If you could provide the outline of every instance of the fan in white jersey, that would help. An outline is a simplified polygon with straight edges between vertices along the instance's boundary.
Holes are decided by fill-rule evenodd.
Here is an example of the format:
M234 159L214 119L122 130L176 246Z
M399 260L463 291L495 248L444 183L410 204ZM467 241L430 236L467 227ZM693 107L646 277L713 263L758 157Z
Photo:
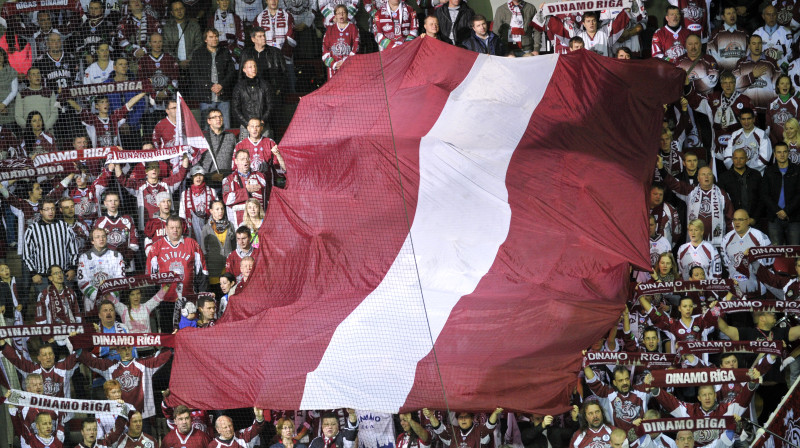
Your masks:
M696 219L690 222L688 226L688 230L690 241L679 248L677 261L680 273L684 280L688 280L690 275L691 268L695 266L702 266L706 274L707 278L715 279L720 278L722 272L720 255L715 247L708 242L703 240L704 226L703 221Z
M106 81L114 70L114 64L111 60L110 55L110 45L107 43L100 43L96 49L98 60L85 69L84 72L83 84L93 84L102 83Z
M738 282L738 285L744 293L749 293L760 296L766 293L766 287L757 280L756 273L760 264L771 265L773 260L769 259L752 262L748 261L747 253L751 248L771 245L770 239L763 232L750 227L750 217L746 210L740 209L735 212L733 222L734 229L724 236L722 246L721 255L730 277Z
M648 433L650 434L645 434L630 444L630 448L677 448L675 441L663 433ZM648 409L644 414L642 421L658 419L662 418L659 410L655 409Z
M670 243L665 237L657 232L657 224L656 226L655 216L649 215L650 235L650 264L655 270L659 261L660 255L666 252L670 252L672 248ZM651 272L641 271L636 271L636 278L637 282L644 282L651 279Z

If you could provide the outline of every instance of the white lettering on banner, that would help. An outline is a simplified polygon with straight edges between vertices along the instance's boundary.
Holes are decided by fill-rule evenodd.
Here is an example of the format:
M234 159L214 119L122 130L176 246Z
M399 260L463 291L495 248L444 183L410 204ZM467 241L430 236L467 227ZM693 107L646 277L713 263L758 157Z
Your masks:
M37 326L10 327L0 327L0 339L12 337L39 336L59 336L68 335L72 333L84 333L84 328L80 325L55 325Z
M665 432L671 432L685 430L692 430L715 429L722 430L726 429L726 423L724 418L704 418L696 419L688 418L686 419L678 419L652 422L642 421L643 428L646 433Z
M142 81L129 81L127 82L109 83L88 85L70 88L70 95L74 97L78 96L99 95L117 92L118 85L120 91L142 90Z
M546 3L542 5L545 15L551 15L563 13L574 13L588 11L629 8L632 2L621 0L576 0L574 1L569 1Z

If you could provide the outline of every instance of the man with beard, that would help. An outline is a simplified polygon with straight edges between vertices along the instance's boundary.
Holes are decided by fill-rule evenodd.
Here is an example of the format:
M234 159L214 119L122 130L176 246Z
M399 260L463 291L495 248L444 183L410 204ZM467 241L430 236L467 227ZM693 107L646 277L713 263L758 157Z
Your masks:
M605 417L603 409L597 401L585 401L581 410L583 417L580 430L575 433L570 443L570 448L586 448L598 446L607 446L612 432L615 428L610 426L605 423Z
M453 438L458 434L461 438L461 442L457 445L461 448L487 448L491 446L492 438L492 434L498 422L498 418L503 411L503 408L496 408L489 417L484 425L478 427L475 423L475 415L470 412L459 412L456 414L458 425L443 424L429 409L423 409L424 416L431 422L433 431L438 435L445 448L449 448L453 446Z
M207 448L247 448L248 444L251 440L260 435L265 422L262 408L253 407L255 420L251 426L235 432L232 419L224 415L216 419L215 426L218 436L210 442Z
M175 428L165 436L162 442L162 448L205 448L211 443L211 439L205 432L195 429L192 424L192 419L190 409L183 405L179 405L175 410L174 414Z
M626 431L634 427L633 421L642 417L647 410L647 403L649 396L643 385L638 385L631 389L631 374L625 366L615 366L613 373L613 386L606 385L597 377L591 367L587 366L584 370L585 377L590 389L599 397L599 402L605 409L606 413L612 417L614 425Z

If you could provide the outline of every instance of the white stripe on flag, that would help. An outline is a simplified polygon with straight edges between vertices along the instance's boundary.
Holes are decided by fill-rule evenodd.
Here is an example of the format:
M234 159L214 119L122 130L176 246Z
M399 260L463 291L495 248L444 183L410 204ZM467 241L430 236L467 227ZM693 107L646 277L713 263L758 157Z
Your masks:
M462 296L470 294L493 264L500 246L507 237L511 216L505 179L510 160L526 129L534 110L540 101L556 66L557 55L512 59L480 55L464 81L451 93L436 123L420 144L420 182L417 208L409 236L382 282L337 328L317 369L307 375L301 409L325 409L332 403L381 412L396 413L404 403L413 385L417 363L428 354L443 328L452 310Z

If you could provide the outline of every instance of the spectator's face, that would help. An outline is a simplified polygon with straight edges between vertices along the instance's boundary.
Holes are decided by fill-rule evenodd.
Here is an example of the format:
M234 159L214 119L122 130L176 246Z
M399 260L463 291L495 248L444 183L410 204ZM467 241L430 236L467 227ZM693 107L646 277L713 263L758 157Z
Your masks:
M42 191L41 186L37 183L35 183L32 188L30 193L29 198L33 202L37 202L41 199L42 195ZM55 208L54 206L53 209Z
M249 171L250 163L250 158L249 154L245 152L242 152L237 155L235 160L237 167L238 171L245 173Z
M703 268L701 267L695 267L691 269L690 274L690 280L694 281L698 281L705 280L705 272Z
M82 173L76 176L75 179L76 184L78 188L85 188L87 185L87 176L89 175L84 172L82 172ZM73 208L74 210L74 205Z
M64 274L63 270L59 267L54 267L50 272L49 278L50 282L59 285L63 285L64 281Z
M41 212L42 217L45 221L50 222L55 219L56 212L56 208L55 204L47 203L42 207Z
M249 234L241 233L237 233L236 235L237 247L243 250L247 250L249 247L251 238Z
M274 10L278 8L278 0L267 0L267 6L270 10Z
M205 36L205 42L208 47L213 49L218 47L219 42L219 38L218 35L212 32L207 32Z
M576 41L572 43L571 42L569 50L572 51L576 51L584 48L584 43L582 42Z
M225 210L224 206L220 203L216 202L212 205L211 210L211 214L213 219L217 221L219 221L223 219L225 215Z
M745 151L734 151L732 158L734 168L741 170L745 168L747 161L747 157Z
M257 66L255 62L255 61L250 60L245 63L245 64L243 68L243 71L247 77L252 79L256 77L257 73ZM249 129L249 125L248 123L248 127Z
M763 43L761 38L757 36L752 36L749 45L749 49L752 55L756 56L760 56L762 53L762 45Z
M129 361L133 359L133 348L129 346L120 346L122 347L117 347L117 352L119 353L121 361Z
M660 142L660 148L663 153L669 153L671 149L672 138L671 134L665 132L665 133L662 134Z
M586 407L585 416L587 422L590 428L595 429L595 430L599 428L603 425L603 418L602 411L599 405L595 404L591 404Z
M627 59L627 60L631 59L630 55L626 52L622 50L618 50L617 55L617 59Z
M61 213L63 217L67 219L71 219L75 217L75 206L74 201L70 200L61 202L59 207Z
M335 12L334 18L335 22L342 25L348 23L348 18L347 9L345 8L337 8Z
M657 351L658 347L658 334L654 331L647 331L643 336L643 342L645 347L648 351L653 352Z
M725 78L720 81L721 87L725 96L730 97L734 91L736 83L735 78Z
M249 202L246 205L246 210L249 216L252 218L258 219L258 215L260 211L260 208L257 203Z
M701 50L701 41L699 37L695 35L690 35L686 41L686 47L687 53L691 59L695 59L700 56Z
M0 265L0 279L6 280L11 278L10 268L6 265Z
M129 5L133 13L138 14L142 12L143 10L143 5L142 0L129 0Z
M656 235L657 228L654 216L650 216L649 223L649 233L651 237L655 237Z
M109 60L110 53L108 44L100 44L102 45L98 46L97 51L98 59L104 61Z
M117 212L119 205L119 198L115 195L108 195L104 200L104 206L106 207L107 211L113 214Z
M680 13L678 9L670 9L667 11L666 18L667 24L672 27L677 27L680 21Z
M184 434L188 434L191 429L191 417L190 413L186 412L175 417L175 423L177 428L180 433Z
M162 214L163 215L167 215L170 213L171 209L172 203L171 199L165 199L160 202L159 203L159 210Z
M131 308L138 308L138 307L141 303L141 299L142 295L141 290L135 289L137 290L132 290L129 295L129 300Z
M256 140L260 138L263 132L263 126L260 120L249 120L247 127L250 138Z
M664 195L664 191L659 188L652 188L650 194L650 201L651 207L659 206L663 203Z
M107 245L107 239L106 232L101 229L99 230L94 230L92 233L92 243L94 248L99 251L105 249Z
M686 170L690 172L694 172L697 170L698 160L697 156L693 154L687 154L685 158L684 163Z
M37 358L37 360L41 366L45 369L49 369L53 366L55 362L55 358L54 353L52 348L48 346L49 347L44 347L40 349Z
M775 151L775 157L777 162L781 164L785 164L788 160L789 151L787 147L782 145L780 146L776 146Z
M167 105L166 111L167 115L171 121L175 122L176 118L177 110L177 103L173 102L168 102L168 107Z
M781 95L787 95L790 93L791 87L791 82L789 78L787 77L781 77L777 84L778 90Z
M43 388L43 380L40 378L30 378L30 377L26 379L26 391L36 394L43 394L44 389Z
M679 310L680 313L683 318L691 318L694 308L694 304L693 300L689 299L684 299L680 301Z
M230 0L219 0L217 1L218 5L218 9L222 11L226 11L229 9L230 5Z
M182 223L175 221L169 221L167 225L167 233L171 241L175 242L180 240L182 232Z
M85 446L93 446L97 438L97 422L87 422L84 423L80 432L81 432Z
M44 438L49 438L52 434L52 419L50 415L51 414L43 413L37 416L36 420L37 430L40 436Z
M174 17L176 21L182 21L185 17L185 8L182 3L176 3L178 2L172 4L171 11L173 17Z
M459 413L457 416L457 421L460 428L465 430L470 428L472 426L474 417L468 413Z
M217 132L222 129L224 122L222 113L214 111L214 112L209 113L207 120L208 123L212 130L217 131Z
M114 325L115 317L116 319L115 312L113 305L109 304L103 304L100 308L98 312L98 316L103 326L107 328L111 328Z
M439 24L438 19L434 16L429 16L425 19L424 26L425 32L429 35L436 35L439 31Z
M51 30L52 26L51 18L49 13L44 12L40 12L37 16L38 23L41 30L46 32Z
M224 294L228 294L233 285L228 279L224 277L220 277L220 288L223 293Z
M129 425L129 429L128 433L131 437L136 438L142 433L143 426L143 422L142 418L141 413L137 412L131 416Z
M694 439L692 431L681 431L677 433L675 441L678 448L694 448Z
M249 259L247 260L243 260L241 263L241 272L244 278L247 279L252 272L254 263L250 260Z
M733 369L738 368L738 358L734 355L729 355L721 360L720 367L723 368L729 368Z
M36 114L32 116L31 121L31 130L36 134L40 133L43 129L43 120L41 115L37 114Z
M61 37L56 34L49 34L47 40L47 45L49 53L57 53L61 51Z
M256 48L263 48L266 44L266 40L265 33L261 32L260 32L253 34L252 39Z
M700 186L706 188L710 188L713 184L714 180L712 172L709 167L703 167L698 170L698 182Z
M121 399L122 393L122 392L120 387L114 387L107 392L106 397L109 400L115 401Z
M215 426L219 434L221 439L226 440L232 439L234 435L234 429L232 421L229 417L223 416L218 419Z
M192 181L195 186L199 186L203 184L204 180L204 175L202 174L196 174L192 179Z
M109 110L109 100L104 98L99 100L94 104L96 104L96 108L100 113L104 114L108 114Z
M620 437L615 436L617 435L612 435L610 439L610 444L611 448L622 448L623 443L626 439L624 435Z
M688 225L688 231L691 243L700 244L703 240L703 235L704 231L699 228L698 226L694 225Z
M285 420L280 429L280 435L282 439L291 439L294 435L294 425L290 422Z
M750 113L742 113L740 116L740 122L744 130L749 131L753 129L755 124L754 115Z
M40 70L36 68L30 68L27 75L30 85L34 87L39 87L41 84L41 79L42 81Z
M735 25L737 21L737 17L736 8L732 7L729 7L724 9L723 13L723 17L724 23L730 26Z
M775 6L768 6L763 9L762 16L764 20L766 25L770 27L775 26L777 22L777 12Z
M617 372L614 376L613 383L617 390L626 395L630 390L630 374L627 372L621 371L623 372Z
M673 266L672 259L667 256L663 256L659 258L658 266L659 268L659 274L663 276L671 272Z
M325 418L322 422L322 431L324 436L328 438L333 438L338 434L339 430L339 424L337 418Z
M80 150L88 148L88 138L83 136L79 137L76 137L73 142L73 148L77 150Z
M103 8L102 3L96 2L91 2L89 5L89 13L90 17L96 18L101 16L103 13Z
M594 17L586 17L583 22L585 28L587 32L591 33L595 33L597 30L597 19Z
M716 395L714 387L701 386L698 392L698 401L704 409L708 410L715 404L716 400Z
M481 20L479 21L475 21L473 24L473 30L475 34L481 37L485 37L487 34L487 25L485 20Z
M199 309L199 311L203 317L203 321L208 321L215 318L216 312L216 304L212 301L205 303L203 307Z
M163 38L160 34L155 34L151 36L150 43L151 50L159 54L163 51ZM132 5L134 1L140 1L138 0L132 0L130 4Z

